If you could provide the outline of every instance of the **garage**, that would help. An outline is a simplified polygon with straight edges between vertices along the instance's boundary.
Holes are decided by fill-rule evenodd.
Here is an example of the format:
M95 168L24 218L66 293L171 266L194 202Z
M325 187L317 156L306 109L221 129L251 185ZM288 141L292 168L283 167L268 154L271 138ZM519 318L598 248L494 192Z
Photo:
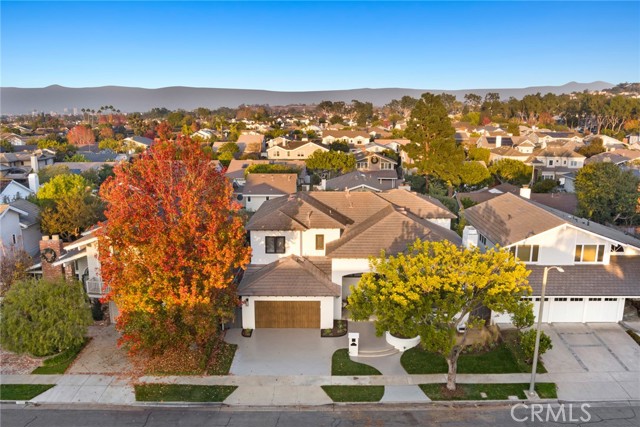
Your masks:
M546 297L542 321L544 323L582 323L615 322L622 320L625 298L617 297ZM511 319L510 315L503 313L492 313L494 323L510 323ZM539 311L540 297L532 298L534 314L537 318Z
M320 329L321 310L320 309L320 301L255 301L255 328L311 328Z

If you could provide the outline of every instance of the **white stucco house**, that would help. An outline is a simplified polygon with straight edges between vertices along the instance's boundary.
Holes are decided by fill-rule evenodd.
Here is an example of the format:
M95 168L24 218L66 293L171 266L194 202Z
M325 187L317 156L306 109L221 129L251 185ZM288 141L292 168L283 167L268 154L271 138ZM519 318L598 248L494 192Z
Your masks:
M265 202L247 224L252 250L251 264L247 268L237 290L242 303L242 328L331 328L335 319L341 319L343 302L350 293L349 287L357 284L362 274L370 271L368 257L379 255L382 250L391 255L406 250L408 244L419 238L426 240L449 240L460 245L460 237L449 228L451 219L456 217L436 200L404 190L399 189L382 192L301 192Z
M508 192L466 209L462 213L469 224L463 232L463 242L467 247L477 246L484 251L498 246L511 252L527 265L530 271L529 283L533 291L534 314L538 315L544 266L558 266L564 269L564 274L554 270L550 273L546 292L543 322L617 322L621 320L627 299L640 298L640 240L609 227L562 212ZM492 313L493 322L510 322L510 317L500 313Z
M24 250L29 255L34 256L38 254L39 250L39 242L41 237L39 217L40 209L34 204L22 199L18 199L8 204L0 204L0 258L10 254L12 252Z

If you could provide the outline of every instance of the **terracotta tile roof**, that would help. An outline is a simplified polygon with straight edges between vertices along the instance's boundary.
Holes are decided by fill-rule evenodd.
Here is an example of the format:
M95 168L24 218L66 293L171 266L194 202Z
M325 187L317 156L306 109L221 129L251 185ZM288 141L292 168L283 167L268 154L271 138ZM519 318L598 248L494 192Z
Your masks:
M609 265L583 265L563 266L565 273L549 277L545 295L550 296L627 296L640 297L640 256L627 256L617 255L612 257ZM533 295L540 295L544 266L527 265L532 272L529 277L529 284L533 290Z
M456 233L414 215L401 208L397 208L392 205L389 205L365 221L348 230L337 240L328 243L326 249L327 256L331 258L366 258L370 256L378 256L382 250L388 254L395 254L405 251L408 245L418 239L433 241L449 240L455 244L461 244L461 239Z
M297 189L297 174L256 174L252 173L246 176L246 182L243 189L243 194L248 195L283 195L295 193Z
M241 296L341 296L341 287L330 281L330 276L315 265L308 259L294 255L287 257L266 265L250 265L245 272L237 292Z

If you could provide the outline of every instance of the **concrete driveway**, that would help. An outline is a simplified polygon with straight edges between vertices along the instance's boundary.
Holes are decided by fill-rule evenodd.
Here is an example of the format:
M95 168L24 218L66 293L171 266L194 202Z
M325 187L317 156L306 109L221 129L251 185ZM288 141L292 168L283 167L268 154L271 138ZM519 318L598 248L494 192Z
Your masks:
M558 385L560 398L570 400L578 399L585 400L590 396L595 400L640 399L640 347L626 333L620 325L612 323L577 324L550 324L542 327L552 339L553 347L542 358L545 366Z
M255 329L251 338L241 337L241 328L227 330L225 341L236 344L238 348L230 370L230 374L239 375L331 375L331 358L336 349L347 348L347 336L335 338L321 338L319 329Z

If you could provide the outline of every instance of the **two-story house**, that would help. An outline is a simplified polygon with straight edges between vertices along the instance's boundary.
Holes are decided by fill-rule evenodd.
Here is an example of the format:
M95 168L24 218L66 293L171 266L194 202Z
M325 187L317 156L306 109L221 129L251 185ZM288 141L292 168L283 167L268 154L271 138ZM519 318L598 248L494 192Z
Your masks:
M499 247L512 253L530 269L529 283L533 290L534 313L538 314L544 266L558 266L564 268L564 273L553 271L549 277L545 300L545 307L542 322L616 322L622 319L626 299L640 297L640 241L617 230L536 203L507 192L465 210L462 214L470 225L464 228L463 241L466 247L477 246L482 250ZM510 317L500 313L492 313L493 321L498 322L510 322Z
M305 160L312 154L317 151L321 151L326 152L330 150L328 148L317 143L309 141L290 141L286 140L280 145L274 145L266 150L268 159Z
M242 302L242 323L244 328L331 328L334 320L341 318L343 302L349 294L351 285L357 285L362 274L370 271L368 256L379 256L382 250L387 254L396 254L405 250L408 244L419 238L430 240L449 240L460 245L460 237L450 229L450 222L455 216L436 200L404 190L392 190L383 192L303 192L265 202L247 223L252 250L251 264L247 267L238 289L238 294Z
M341 141L346 142L351 145L364 145L370 143L371 136L368 132L364 131L355 131L333 130L323 130L323 135L322 144L329 145L336 141Z
M242 197L241 201L247 211L252 212L257 211L264 202L286 195L295 193L297 189L298 174L294 173L279 173L267 174L251 173L246 176L246 181L242 189Z
M10 252L23 250L29 255L34 256L38 254L39 250L39 243L41 236L39 215L41 210L34 204L22 199L17 199L8 204L0 204L0 259L6 254Z
M535 167L536 178L560 180L566 174L577 171L583 167L586 157L579 153L568 147L553 147L547 146L546 148L535 151L529 162Z

